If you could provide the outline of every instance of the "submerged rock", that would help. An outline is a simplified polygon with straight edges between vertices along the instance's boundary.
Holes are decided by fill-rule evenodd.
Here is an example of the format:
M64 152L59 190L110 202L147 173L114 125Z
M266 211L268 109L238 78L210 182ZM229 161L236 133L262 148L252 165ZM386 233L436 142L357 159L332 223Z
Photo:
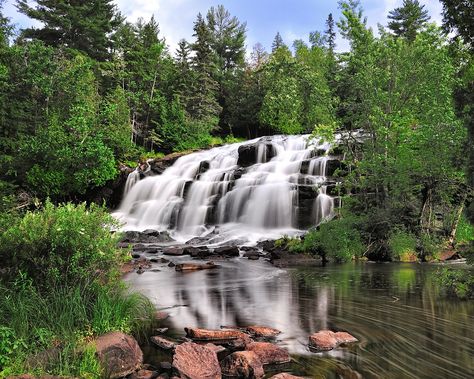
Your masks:
M179 372L182 378L197 379L221 379L221 368L218 361L217 356L214 350L205 346L190 342L186 342L176 347L173 359L173 365Z
M95 344L98 358L107 376L112 379L117 378L121 378L130 374L140 368L143 363L143 354L136 340L130 336L120 332L113 332L103 335L96 339Z
M279 364L291 362L291 358L288 352L284 349L274 344L266 342L252 342L246 346L246 350L254 352L258 357L261 362L265 365L270 364Z
M175 247L168 247L170 248L166 248L163 250L163 254L169 256L180 256L184 255L184 250L183 248Z
M195 328L185 328L186 336L195 340L220 341L227 340L231 340L245 338L249 338L249 336L241 331L233 329L215 330Z
M237 378L250 379L258 379L264 377L264 372L263 365L258 356L252 351L241 351L239 352L235 352L230 355L224 359L221 363L222 372L225 376Z
M295 376L287 373L281 373L276 375L275 375L270 378L271 379L306 379L304 378L299 376Z
M256 337L271 338L275 337L280 334L282 332L278 330L273 328L262 326L248 326L244 328L247 332Z

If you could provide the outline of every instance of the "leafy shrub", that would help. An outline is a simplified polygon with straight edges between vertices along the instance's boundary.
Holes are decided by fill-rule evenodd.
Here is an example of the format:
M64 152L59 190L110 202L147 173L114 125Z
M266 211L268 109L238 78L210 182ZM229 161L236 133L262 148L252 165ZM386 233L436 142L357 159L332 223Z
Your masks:
M467 219L464 215L463 215L460 220L456 231L456 242L459 243L467 243L473 241L474 241L474 227Z
M329 259L338 262L344 262L361 257L364 252L365 248L360 234L356 227L356 220L352 217L346 217L344 218L332 220L321 224L318 229L311 230L305 237L301 247L297 248L309 253L321 255L325 259Z
M91 278L109 279L114 273L114 269L124 260L126 252L117 248L118 237L111 234L110 228L116 225L116 221L103 208L93 205L89 208L84 204L77 205L65 204L56 207L48 201L42 210L27 213L15 224L9 227L0 237L0 255L9 267L13 268L18 272L23 272L38 285L46 286L63 283L91 282Z
M416 260L416 250L417 242L416 237L412 234L408 232L404 231L396 230L390 236L388 240L388 244L390 251L392 259L400 261L405 262Z
M444 268L438 271L437 279L444 288L448 294L453 295L461 299L467 299L474 298L474 276L471 270L465 269Z

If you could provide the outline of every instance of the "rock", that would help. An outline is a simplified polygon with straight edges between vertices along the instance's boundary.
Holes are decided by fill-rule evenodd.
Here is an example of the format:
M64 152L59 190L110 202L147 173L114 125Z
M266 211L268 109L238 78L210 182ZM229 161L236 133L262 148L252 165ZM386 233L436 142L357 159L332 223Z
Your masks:
M313 349L317 351L328 351L333 349L337 347L338 341L334 335L333 331L326 330L322 330L318 332L313 334L309 338L309 345L310 349Z
M221 256L230 257L236 257L240 256L239 248L236 246L223 246L225 247L221 247L214 249L214 254Z
M164 337L160 336L153 336L151 337L150 338L151 342L157 346L165 350L173 350L177 347L177 343Z
M154 371L142 369L130 375L129 379L154 379L158 377L158 373Z
M263 251L269 251L273 249L275 244L275 241L271 240L265 240L267 241L262 241L257 244L257 247L259 247L263 249Z
M249 336L239 330L234 329L224 330L215 330L195 328L184 328L186 333L187 337L191 338L194 340L217 341L232 340L243 338L249 338Z
M279 364L291 362L291 358L288 352L284 349L274 344L266 342L252 342L246 346L246 350L254 352L258 357L261 362L265 365L270 364Z
M338 344L342 344L353 343L358 342L358 339L346 332L335 332L334 335L338 342Z
M131 254L132 258L137 259L141 258L141 255L136 253L133 253Z
M165 248L163 252L164 255L173 256L180 256L184 255L184 250L183 248L173 247L168 247L170 248Z
M220 368L216 353L208 347L189 342L186 342L176 347L173 359L173 365L179 372L182 378L195 379L221 379L221 368Z
M221 363L222 373L226 376L238 378L249 379L256 379L264 377L264 371L262 363L254 352L250 351L241 351L239 352L235 352L225 358Z
M248 259L251 260L259 260L260 256L261 255L257 252L248 252L243 255L243 256Z
M195 271L207 269L213 269L219 267L212 262L209 262L205 264L185 263L176 265L175 270L180 272L187 271Z
M299 376L295 376L287 373L281 373L276 375L275 375L270 378L271 379L306 379L304 378Z
M172 368L172 364L169 362L160 362L160 366L161 370L165 371L169 373L171 372Z
M130 336L120 332L112 332L101 336L96 339L95 344L98 358L107 376L112 379L117 378L121 378L130 374L140 368L143 362L143 354L136 340Z
M177 265L175 263L171 262L169 262L168 267L174 267Z
M152 243L158 243L169 242L173 241L168 232L167 231L145 230L144 232L134 231L128 231L124 232L122 237L121 242L137 243L141 244Z
M168 328L157 328L156 327L155 332L159 334L163 334L167 332L170 329Z
M243 329L245 330L253 336L257 337L268 338L273 338L282 333L278 330L273 328L262 326L248 326Z
M222 346L217 345L210 343L206 343L208 344L203 345L211 349L217 354L218 354L222 353L226 351L226 348Z
M191 247L187 247L184 249L185 253L190 255L194 258L201 259L205 259L212 255L212 252L206 247L197 247L189 246Z
M313 334L309 338L309 345L310 349L317 351L327 351L331 350L335 348L341 344L353 343L358 341L357 339L348 333L344 332L339 332L335 333L329 330L322 330L318 332Z

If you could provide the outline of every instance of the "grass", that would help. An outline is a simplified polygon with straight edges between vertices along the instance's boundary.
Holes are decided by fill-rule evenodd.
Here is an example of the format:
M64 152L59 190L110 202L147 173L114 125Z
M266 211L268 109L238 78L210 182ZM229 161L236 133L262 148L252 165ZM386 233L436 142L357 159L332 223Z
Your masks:
M46 294L41 294L27 280L16 283L12 288L0 287L3 296L0 302L0 377L27 372L37 374L69 375L84 378L100 378L98 363L94 351L87 347L87 343L97 336L112 331L121 331L136 335L144 332L150 325L153 318L154 308L147 298L135 293L130 293L124 285L107 286L87 285L79 285L75 287L54 287ZM32 365L28 363L37 354L51 349L57 352L51 359Z

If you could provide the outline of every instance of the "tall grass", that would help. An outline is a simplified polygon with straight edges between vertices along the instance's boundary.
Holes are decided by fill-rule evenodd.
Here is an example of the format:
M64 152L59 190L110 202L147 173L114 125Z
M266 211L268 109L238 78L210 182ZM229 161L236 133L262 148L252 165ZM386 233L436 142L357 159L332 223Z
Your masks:
M0 287L0 292L5 295L0 299L0 323L5 334L0 342L0 378L8 374L30 372L47 372L64 375L80 375L86 377L87 370L97 372L95 359L85 353L85 346L94 337L110 331L121 331L134 334L143 333L149 326L153 317L154 308L147 298L137 293L130 293L124 285L107 286L87 285L80 285L76 287L55 286L46 294L40 293L27 279L9 287ZM27 363L37 353L50 349L58 349L53 362L49 360L33 367ZM10 348L15 344L16 348Z

